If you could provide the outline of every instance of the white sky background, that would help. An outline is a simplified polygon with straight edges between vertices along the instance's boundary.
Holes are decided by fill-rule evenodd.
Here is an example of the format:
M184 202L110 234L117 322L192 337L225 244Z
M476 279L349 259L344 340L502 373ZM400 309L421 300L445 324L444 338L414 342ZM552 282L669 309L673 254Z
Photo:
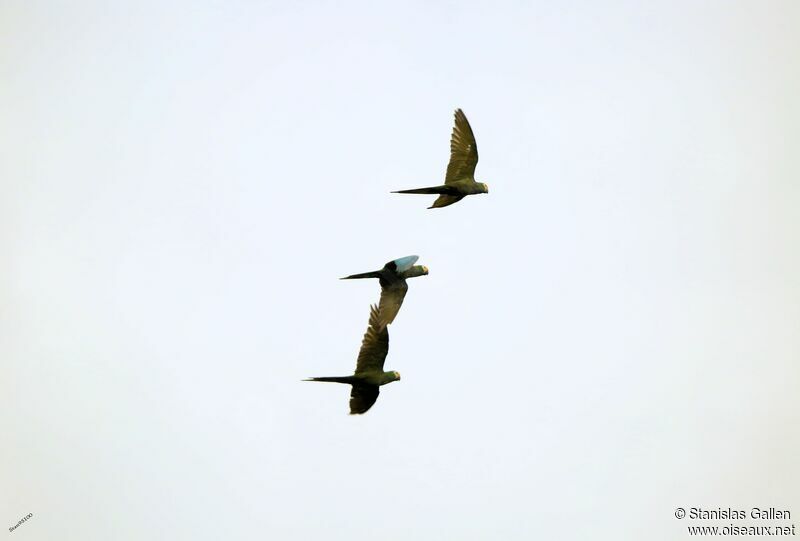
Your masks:
M171 6L19 1L0 6L0 500L0 527L9 528L30 512L34 517L8 535L18 540L265 539L397 540L684 539L688 522L673 518L675 507L789 508L800 527L800 406L796 395L800 372L800 107L800 5L795 2L621 2L438 4L183 2ZM394 325L386 368L402 372L365 416L347 416L349 387L300 382L306 376L351 374L378 284L336 280L415 253L431 274L414 280ZM426 210L434 196L391 195L388 191L442 183L455 107L463 107L475 132L481 157L476 174L492 191L441 210Z

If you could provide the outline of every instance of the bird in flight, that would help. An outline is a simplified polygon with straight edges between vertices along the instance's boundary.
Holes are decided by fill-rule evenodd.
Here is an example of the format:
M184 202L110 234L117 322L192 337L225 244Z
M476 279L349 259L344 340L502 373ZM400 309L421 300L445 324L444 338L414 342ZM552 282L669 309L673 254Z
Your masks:
M400 380L400 374L395 371L385 372L383 368L389 345L389 338L387 326L381 324L380 310L376 305L370 305L370 311L369 326L363 338L357 361L356 371L352 376L332 377L317 377L309 378L303 381L314 381L342 383L351 385L350 405L350 414L362 414L369 410L378 398L380 386Z
M451 148L450 159L446 173L445 184L431 187L396 191L391 193L416 194L440 194L430 208L438 208L447 206L457 202L468 195L488 193L488 184L476 182L474 173L478 160L477 146L472 130L466 117L461 109L456 109L455 114L455 123L452 134L450 148Z
M340 279L380 278L381 294L379 305L382 325L387 325L393 322L399 311L408 289L406 278L428 275L428 267L419 265L414 265L419 258L415 254L390 261L380 270L347 276Z

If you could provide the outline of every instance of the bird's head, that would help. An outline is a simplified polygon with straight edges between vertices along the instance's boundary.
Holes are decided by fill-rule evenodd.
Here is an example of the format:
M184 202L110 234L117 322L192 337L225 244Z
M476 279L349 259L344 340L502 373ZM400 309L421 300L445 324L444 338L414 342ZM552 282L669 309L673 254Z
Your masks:
M481 188L483 193L489 193L489 189L488 184L484 183L480 183Z
M393 377L393 381L397 381L401 379L400 373L396 371L392 371L391 374Z
M425 266L420 265L416 265L401 274L403 278L409 278L426 275L429 273L428 268Z

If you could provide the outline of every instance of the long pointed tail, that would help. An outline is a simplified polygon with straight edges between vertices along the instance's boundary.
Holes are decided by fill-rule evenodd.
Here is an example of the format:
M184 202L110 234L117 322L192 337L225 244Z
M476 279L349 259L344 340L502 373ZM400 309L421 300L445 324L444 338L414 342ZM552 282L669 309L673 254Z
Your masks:
M368 272L359 274L355 274L340 278L341 280L348 279L374 278L380 278L380 271L372 271Z
M351 384L355 383L358 380L352 376L344 376L342 377L317 377L307 378L302 381L334 382L338 383Z
M457 193L452 186L444 185L429 187L423 188L394 191L390 193L415 194L443 194L454 195Z

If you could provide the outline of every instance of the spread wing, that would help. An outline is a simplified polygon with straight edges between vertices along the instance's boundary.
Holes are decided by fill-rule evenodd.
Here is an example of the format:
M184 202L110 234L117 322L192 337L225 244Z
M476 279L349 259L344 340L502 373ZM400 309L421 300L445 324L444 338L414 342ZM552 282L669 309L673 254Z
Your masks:
M450 195L440 195L434 202L432 206L427 209L446 207L461 200L465 196L461 195L452 196Z
M363 338L361 348L359 352L355 374L366 372L378 371L383 372L383 368L389 347L389 339L388 330L385 325L381 323L381 313L378 307L370 305L370 313L369 326Z
M363 383L357 383L352 385L350 403L350 414L362 414L369 410L376 401L379 394L379 386Z
M407 270L413 266L419 258L418 256L414 255L410 255L396 259L389 263L394 263L395 269L398 273L403 272Z
M451 137L451 154L446 174L445 185L464 178L472 178L478 161L478 155L476 142L472 130L466 117L461 109L455 110L455 123Z
M400 279L382 288L379 304L380 318L381 325L387 325L392 323L398 314L408 289L408 285L404 279Z

